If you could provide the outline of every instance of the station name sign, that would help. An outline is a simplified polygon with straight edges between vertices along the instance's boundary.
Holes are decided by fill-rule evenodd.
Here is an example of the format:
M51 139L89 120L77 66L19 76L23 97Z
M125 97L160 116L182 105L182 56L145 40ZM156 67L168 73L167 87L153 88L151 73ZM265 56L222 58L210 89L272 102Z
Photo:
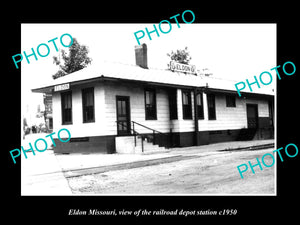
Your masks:
M174 71L179 72L195 74L196 76L196 66L194 65L190 65L179 63L174 61L170 61L170 70L174 72Z
M64 84L62 84L54 86L54 91L56 92L70 89L70 84L68 83Z

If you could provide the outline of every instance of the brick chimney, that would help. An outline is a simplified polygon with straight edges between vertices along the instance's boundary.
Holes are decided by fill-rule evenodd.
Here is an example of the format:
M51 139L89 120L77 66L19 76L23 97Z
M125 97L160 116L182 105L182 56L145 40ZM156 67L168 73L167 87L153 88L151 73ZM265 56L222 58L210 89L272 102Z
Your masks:
M147 46L144 42L142 45L135 46L135 51L136 65L137 65L145 69L148 69L147 60Z

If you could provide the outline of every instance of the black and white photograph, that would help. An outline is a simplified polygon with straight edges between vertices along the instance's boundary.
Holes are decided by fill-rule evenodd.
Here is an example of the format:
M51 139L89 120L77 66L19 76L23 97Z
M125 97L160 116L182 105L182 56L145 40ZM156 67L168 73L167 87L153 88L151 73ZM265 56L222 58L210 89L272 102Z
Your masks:
M124 2L74 2L61 2L13 4L3 19L4 51L2 93L2 117L3 143L2 152L4 178L1 183L4 188L4 220L13 223L20 219L31 224L46 222L56 224L179 224L210 224L254 221L258 223L269 223L281 220L296 221L299 209L295 203L299 197L298 173L299 169L298 104L297 49L297 6L289 2L274 3L266 5L261 3L197 2L193 6L184 2L138 2L134 3Z
M11 153L13 158L21 157L21 196L49 196L122 195L199 196L230 195L239 196L276 196L276 185L276 141L276 67L276 37L277 27L275 23L213 23L205 24L180 22L180 25L171 21L158 24L125 23L121 24L83 23L47 24L21 23L21 53L14 58L15 67L21 66L21 141L22 151ZM286 63L286 73L293 73L293 63ZM187 11L186 20L191 21Z

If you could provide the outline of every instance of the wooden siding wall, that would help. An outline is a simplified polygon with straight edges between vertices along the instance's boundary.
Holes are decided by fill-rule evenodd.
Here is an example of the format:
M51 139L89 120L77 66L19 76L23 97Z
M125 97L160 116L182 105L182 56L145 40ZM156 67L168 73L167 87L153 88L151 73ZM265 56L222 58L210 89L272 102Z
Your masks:
M190 132L195 130L194 127L194 108L193 106L194 98L193 94L191 94L192 112L192 119L183 119L183 115L182 96L182 91L181 89L177 89L177 110L178 118L177 120L173 120L171 121L172 127L171 125L172 131L173 132Z
M135 121L156 130L163 132L170 132L170 128L174 132L194 132L194 97L193 93L191 94L192 112L192 119L183 119L182 110L182 90L177 88L177 108L178 120L169 120L169 109L168 94L166 90L162 88L155 88L156 92L157 108L157 120L145 120L144 87L139 85L128 84L119 84L111 82L95 83L83 86L76 87L72 87L72 119L73 123L69 125L62 125L61 116L61 99L60 92L53 93L53 132L57 132L62 128L67 128L71 133L72 137L81 137L96 136L117 135L116 120L116 96L130 96L130 101L131 121ZM269 118L268 100L246 99L236 97L236 107L226 107L226 97L222 94L215 94L216 108L216 120L208 120L207 96L203 92L204 120L198 120L199 131L203 131L222 130L247 128L246 103L258 104L258 116L265 121ZM83 123L82 112L82 101L81 90L87 87L94 87L95 122L87 123ZM141 133L149 133L149 130L136 126L135 129Z
M226 107L226 99L225 95L215 95L215 104L216 116L216 120L208 120L207 96L204 92L203 96L204 104L204 119L198 121L199 131L221 130L232 129L239 129L243 128L247 126L247 122L246 111L244 102L237 98L236 99L236 107Z
M67 128L70 132L72 137L83 137L94 136L107 135L105 129L106 125L105 114L103 109L105 108L104 103L104 93L103 84L97 83L98 84L93 84L77 87L72 87L72 124L62 125L61 106L61 96L60 92L53 92L53 131L58 132L62 128ZM87 87L94 87L94 98L95 122L87 123L83 123L82 106L82 95L81 90Z
M203 93L203 101L204 119L198 120L198 127L199 131L225 130L232 129L238 129L247 128L247 121L246 104L249 103L254 104L258 104L258 115L260 118L269 116L268 101L264 100L244 99L236 97L236 107L226 107L226 95L215 95L216 115L216 120L208 120L208 116L207 97L206 93ZM194 97L193 93L191 94L192 104L192 119L183 119L182 110L182 93L181 89L177 89L177 96L178 120L171 120L172 128L172 132L187 132L194 131Z
M110 82L105 82L105 100L106 128L106 135L117 135L116 120L116 96L130 96L130 107L131 121L134 121L161 132L170 132L169 107L167 91L159 88L155 88L156 92L157 110L157 120L146 120L145 117L144 87L135 85L128 85L122 84L122 85ZM148 133L152 131L139 126L135 126L135 131L142 133Z
M245 99L236 97L236 107L226 107L226 95L215 95L216 115L216 120L208 120L207 98L205 93L203 93L204 113L204 120L198 120L199 131L223 130L232 129L238 129L247 128L247 119L246 104L250 103L258 105L258 117L269 117L268 100L249 99Z

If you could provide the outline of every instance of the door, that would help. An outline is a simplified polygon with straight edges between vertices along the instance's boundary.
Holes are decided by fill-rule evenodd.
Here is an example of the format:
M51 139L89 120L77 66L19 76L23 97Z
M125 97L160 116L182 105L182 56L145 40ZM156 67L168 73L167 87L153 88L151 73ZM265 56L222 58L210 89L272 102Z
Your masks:
M258 127L258 111L257 104L247 104L247 117L248 129L257 129Z
M116 103L117 121L117 134L120 135L130 135L131 133L130 112L130 104L129 97L127 96L116 96Z

